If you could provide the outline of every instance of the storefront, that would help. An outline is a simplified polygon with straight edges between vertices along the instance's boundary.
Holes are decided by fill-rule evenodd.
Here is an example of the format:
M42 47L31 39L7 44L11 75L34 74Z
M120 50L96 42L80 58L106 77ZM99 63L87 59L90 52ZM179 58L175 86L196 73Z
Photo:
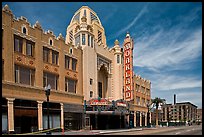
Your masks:
M83 109L83 105L73 104L64 104L64 126L65 130L78 130L83 129L84 118L83 111L84 113Z
M86 102L85 106L86 112L85 110L86 120L86 128L95 129L114 129L127 128L128 126L128 121L127 116L129 115L127 102L123 101L125 100L110 101L103 98L99 98L95 99L92 99Z

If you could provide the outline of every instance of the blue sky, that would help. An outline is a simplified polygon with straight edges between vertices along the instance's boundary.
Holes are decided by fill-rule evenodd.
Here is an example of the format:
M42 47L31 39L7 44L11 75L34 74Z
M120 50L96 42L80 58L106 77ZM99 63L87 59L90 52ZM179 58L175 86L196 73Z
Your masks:
M152 98L158 97L165 98L167 103L173 103L173 95L177 94L177 102L184 102L188 101L196 105L200 108L202 107L202 2L133 2L86 2L80 3L82 2L54 2L38 2L34 3L28 2L3 2L2 7L6 4L8 4L16 18L22 16L26 17L33 26L37 20L39 21L45 31L51 29L57 37L61 32L64 38L66 35L66 30L73 15L81 6L86 5L95 11L100 19L104 28L108 46L113 47L115 39L119 40L121 47L127 31L128 31L134 40L134 61L133 61L135 73L152 82Z

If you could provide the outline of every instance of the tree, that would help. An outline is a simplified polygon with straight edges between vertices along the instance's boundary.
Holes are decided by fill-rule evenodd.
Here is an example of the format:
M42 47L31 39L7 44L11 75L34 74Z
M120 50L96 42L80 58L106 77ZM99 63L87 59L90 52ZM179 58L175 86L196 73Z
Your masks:
M159 104L161 104L165 102L165 99L160 99L162 98L155 97L155 99L152 99L152 103L156 106L156 128L158 125L158 110Z

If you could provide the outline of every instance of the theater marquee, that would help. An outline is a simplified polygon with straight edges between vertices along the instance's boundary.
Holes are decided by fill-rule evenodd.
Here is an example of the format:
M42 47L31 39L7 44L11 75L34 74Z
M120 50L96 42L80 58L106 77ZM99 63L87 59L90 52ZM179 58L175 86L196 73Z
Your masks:
M132 94L133 90L133 42L129 35L128 33L124 42L124 99L127 101L129 101L133 99L133 92Z

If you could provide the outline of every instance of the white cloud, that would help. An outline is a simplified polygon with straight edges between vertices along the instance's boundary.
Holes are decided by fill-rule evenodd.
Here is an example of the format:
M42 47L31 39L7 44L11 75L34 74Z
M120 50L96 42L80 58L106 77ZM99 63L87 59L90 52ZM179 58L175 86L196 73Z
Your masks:
M161 30L152 36L148 37L149 38L144 37L140 40L136 42L134 50L134 66L147 67L153 70L161 69L164 68L169 67L167 68L175 69L174 67L179 68L183 68L183 64L189 62L187 61L191 61L197 57L201 55L202 45L202 29L196 30L189 35L182 41L176 41L183 33L184 35L186 31L179 30L177 29L178 30L173 30L169 32L168 33L162 30Z
M140 19L147 11L148 13L147 4L146 6L141 9L141 10L133 20L133 21L130 22L127 26L123 28L115 34L111 36L110 36L108 40L110 40L119 36L124 33L126 33L126 31L127 31L134 25L135 25L139 18Z
M176 89L193 88L198 87L202 87L202 80L201 80L196 77L188 76L190 77L184 76L174 75L160 74L158 75L154 75L151 80L152 80L152 88L159 90L165 90Z

